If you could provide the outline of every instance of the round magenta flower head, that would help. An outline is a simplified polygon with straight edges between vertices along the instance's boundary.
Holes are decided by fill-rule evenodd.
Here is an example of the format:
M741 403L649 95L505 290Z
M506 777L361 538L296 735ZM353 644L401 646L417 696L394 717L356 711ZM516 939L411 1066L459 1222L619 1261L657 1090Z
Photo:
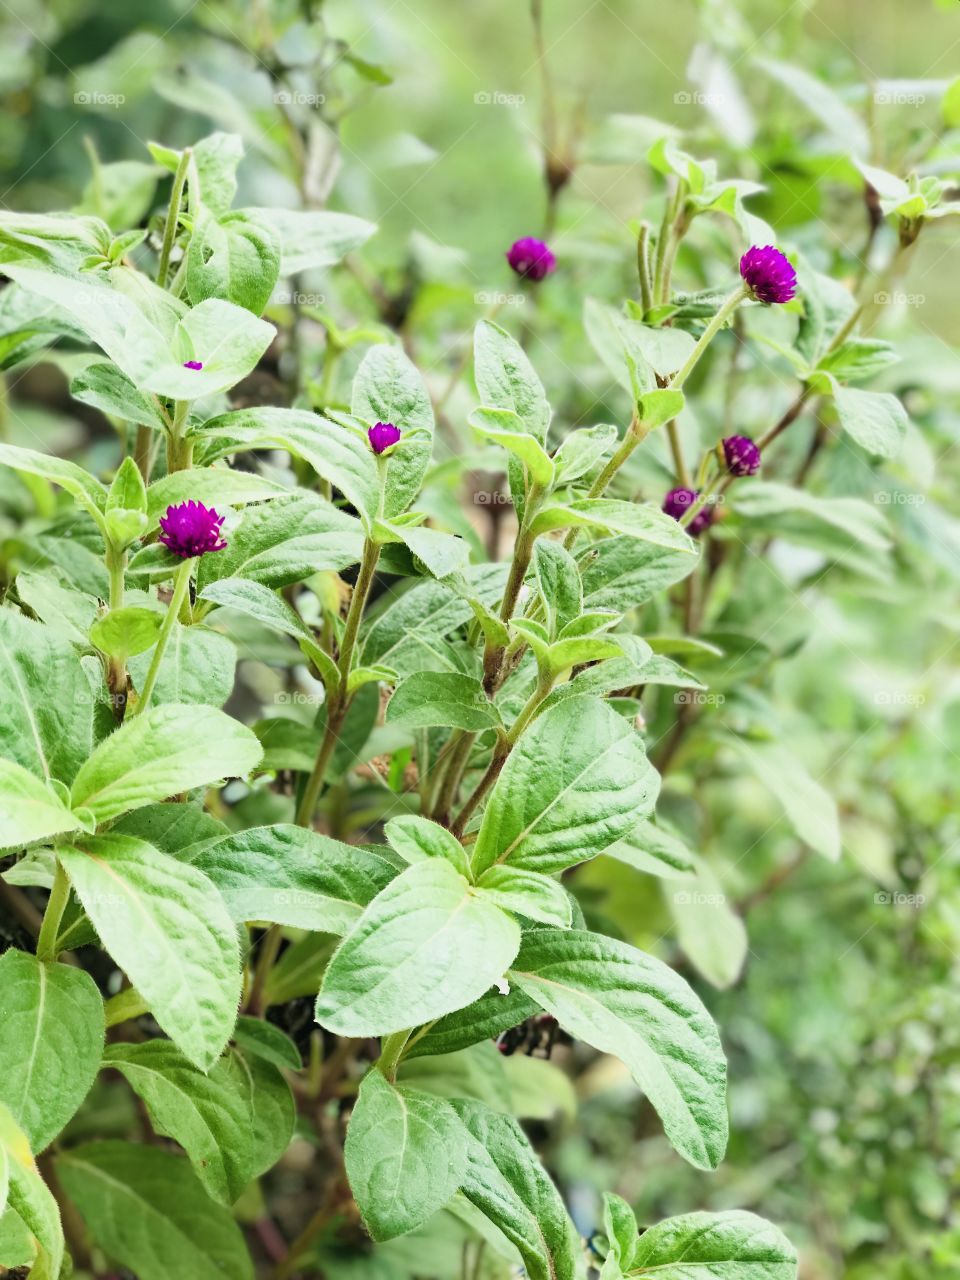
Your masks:
M697 490L681 486L669 491L665 497L662 510L679 522L684 518L699 496ZM713 523L715 512L713 507L705 505L697 513L687 527L687 531L693 536L697 536Z
M509 265L518 276L533 281L541 281L556 268L556 257L545 243L534 237L525 237L516 241L506 254Z
M761 463L761 454L757 445L749 436L733 435L722 440L722 449L728 472L734 477L743 477L755 475L759 471Z
M378 455L382 454L385 450L399 441L402 433L394 424L378 422L368 430L368 438L373 451Z
M219 515L214 509L205 507L202 503L191 500L167 508L165 516L161 517L159 541L178 557L188 559L225 549L227 542L221 538L220 532L224 517Z
M753 246L742 257L740 263L740 274L755 299L766 304L790 302L795 295L797 283L795 270L782 252L772 246Z

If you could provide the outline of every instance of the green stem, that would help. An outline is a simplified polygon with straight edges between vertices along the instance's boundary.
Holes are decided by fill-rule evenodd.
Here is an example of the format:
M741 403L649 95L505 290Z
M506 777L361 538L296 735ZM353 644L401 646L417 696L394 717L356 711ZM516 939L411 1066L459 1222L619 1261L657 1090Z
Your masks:
M743 300L747 297L748 289L745 283L741 283L726 299L708 324L686 362L670 381L669 386L674 390L681 389L714 337Z
M273 925L261 940L255 971L247 1002L248 1009L255 1017L262 1017L265 1010L264 996L269 975L278 956L283 939L283 932L279 925Z
M389 1082L394 1083L399 1064L414 1028L409 1028L391 1034L384 1037L381 1042L381 1053L376 1065Z
M350 696L348 689L351 666L364 610L374 578L380 552L380 544L368 537L364 544L360 568L349 608L340 649L338 668L339 677L336 689L328 695L327 719L326 728L313 769L306 783L296 815L296 822L302 826L310 826L340 728L349 706Z
M641 304L645 315L652 308L652 299L648 252L650 227L645 221L641 226L637 244L637 259Z
M184 148L174 178L164 231L157 275L157 283L161 288L165 287L172 250L175 242L185 184L192 153L191 148Z
M109 1028L140 1016L149 1011L149 1006L134 987L128 987L106 1001L104 1007L106 1027Z
M57 860L54 880L43 918L37 943L37 957L42 961L53 962L57 955L56 945L63 914L69 898L71 886L65 870L59 860Z
M192 468L193 438L186 438L186 427L190 401L183 400L175 402L174 414L170 430L167 436L167 474Z
M132 713L138 715L147 709L154 690L162 661L167 645L188 590L191 572L195 563L194 559L183 560L175 578L173 595L169 604L161 629L140 697Z

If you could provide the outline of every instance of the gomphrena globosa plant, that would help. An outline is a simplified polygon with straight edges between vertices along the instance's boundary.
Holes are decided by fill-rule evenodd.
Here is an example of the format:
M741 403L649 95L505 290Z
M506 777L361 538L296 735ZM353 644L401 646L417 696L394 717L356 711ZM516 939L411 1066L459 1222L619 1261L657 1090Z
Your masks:
M610 857L659 883L674 905L705 891L709 869L657 807L662 780L697 733L717 752L739 751L783 802L809 844L833 858L839 840L829 798L782 744L710 723L708 677L723 643L706 632L717 594L737 602L736 548L794 522L830 555L830 538L853 529L867 554L888 545L876 512L850 498L816 496L768 466L784 433L811 407L874 456L892 457L907 427L898 398L850 385L885 361L884 345L861 334L861 301L744 209L748 192L665 138L649 154L666 187L659 230L646 220L623 256L637 261L636 293L620 308L593 301L589 334L633 408L620 425L561 422L521 340L490 317L477 323L471 354L475 401L463 418L385 329L349 340L324 316L330 361L360 346L347 403L333 373L281 404L252 404L245 380L290 336L289 315L269 302L279 281L333 266L374 234L372 225L344 213L231 207L240 143L217 133L182 151L151 145L153 161L172 177L169 204L151 226L119 227L91 214L0 214L1 311L16 318L13 361L64 352L72 396L114 426L116 449L93 470L40 450L2 442L0 459L29 514L0 609L0 840L6 904L16 907L19 936L0 956L0 1185L9 1207L0 1224L0 1266L27 1267L38 1280L78 1273L143 1277L450 1276L793 1280L797 1253L779 1228L748 1211L692 1212L641 1226L618 1194L576 1223L519 1120L549 1118L564 1076L544 1052L617 1058L677 1152L696 1169L716 1169L727 1146L726 1062L717 1026L686 976L623 939L580 887L583 864ZM775 421L719 423L689 448L700 388L731 340L751 350L778 343L797 375L796 399ZM493 555L455 497L468 466L435 437L435 418L505 483L509 555ZM678 292L682 243L695 219L716 215L733 231L695 296ZM564 280L563 248L523 235L504 254L522 286L547 291ZM723 956L682 935L694 968L722 987L734 979L747 944L729 907ZM292 1144L309 1154L309 1206L284 1209L284 1163ZM237 682L237 662L273 669L278 685ZM403 1264L390 1243L405 1236L419 1260ZM913 200L904 252L924 219Z

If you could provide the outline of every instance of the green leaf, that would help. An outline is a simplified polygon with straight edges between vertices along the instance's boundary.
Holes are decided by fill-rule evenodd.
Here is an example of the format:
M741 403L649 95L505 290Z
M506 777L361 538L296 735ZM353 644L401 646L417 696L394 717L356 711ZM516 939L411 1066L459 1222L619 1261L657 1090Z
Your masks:
M378 521L374 525L374 536L383 543L402 542L414 556L423 563L428 572L438 579L446 578L454 574L461 574L466 570L469 557L469 545L464 539L444 532L410 523Z
M364 243L377 230L375 225L360 218L343 213L324 211L300 211L272 207L245 210L248 215L255 215L272 226L280 236L282 257L281 274L285 276L336 264L350 252Z
M377 1241L388 1240L416 1229L448 1202L457 1191L466 1167L466 1133L451 1105L439 1098L389 1084L376 1068L365 1077L348 1126L344 1152L347 1175L359 1210L370 1235Z
M429 1030L411 1039L404 1058L403 1070L410 1059L453 1054L460 1050L479 1043L493 1040L506 1030L517 1026L538 1012L539 1006L516 985L512 985L505 996L499 989L493 989L471 1004L430 1024Z
M606 850L606 854L640 871L669 878L677 873L692 871L695 865L693 856L682 842L668 831L644 820L629 834Z
M678 1152L698 1168L715 1169L723 1155L728 1134L725 1089L726 1065L716 1027L702 1003L684 981L667 966L627 944L584 930L542 930L528 932L509 977L575 1037L621 1059L658 1113L668 1137Z
M447 861L435 858L411 866L388 885L369 906L337 950L327 970L317 1003L316 1016L320 1024L339 1034L355 1036L382 1035L442 1016L477 999L504 974L519 945L519 928L509 916L481 898Z
M191 310L164 294L162 303L150 294L151 311L142 305L150 290L138 281L136 298L87 274L82 281L23 266L6 266L2 269L25 287L56 304L73 318L140 391L177 399L195 399L225 391L251 372L276 334L275 328L234 304L210 298ZM201 370L185 369L184 362L197 359L204 365Z
M100 823L127 811L164 798L229 777L243 777L261 761L262 748L251 730L213 707L168 705L155 707L128 721L98 746L74 779L72 794L73 806L90 808Z
M565 437L553 457L557 485L567 484L584 476L612 451L618 440L617 427L607 424L572 431Z
M89 631L99 607L97 598L65 586L59 579L56 570L21 570L16 577L16 590L19 598L40 620L60 633L74 645L87 646Z
M94 700L88 680L73 644L55 629L29 620L12 609L0 609L0 753L42 779L56 778L69 784L91 749Z
M63 802L58 791L12 761L0 759L0 848L13 849L62 833L76 830L82 825L78 818Z
M219 708L227 701L234 687L237 649L226 636L199 625L184 626L174 621L160 665L153 692L152 705L175 704L208 704ZM131 658L129 669L135 690L142 690L153 654Z
M570 898L559 882L538 872L507 866L492 866L479 878L478 887L484 895L501 907L531 920L564 928L570 927L572 920L572 907Z
M131 380L113 364L97 362L86 366L73 377L70 384L70 396L80 402L90 405L115 418L148 426L155 430L161 431L165 429L164 419L159 409L156 397L139 391Z
M154 1040L139 1044L118 1044L107 1047L103 1065L120 1072L146 1105L154 1131L175 1141L184 1149L208 1195L228 1206L240 1196L251 1177L253 1151L250 1133L251 1117L247 1098L237 1090L235 1082L222 1062L215 1063L208 1074L199 1069L168 1041Z
M410 865L432 858L445 858L463 877L470 877L469 863L464 848L452 834L437 823L418 815L407 814L389 820L384 828L387 839L394 850Z
M230 208L237 193L236 171L244 154L243 140L238 134L216 131L197 142L192 148L193 154L188 176L191 192L217 213L224 212ZM175 174L183 153L148 141L147 147L156 162Z
M102 652L124 661L131 656L143 653L156 643L163 621L163 615L156 610L140 606L126 606L111 611L94 623L90 631L90 641Z
M42 963L34 956L10 948L0 959L0 1037L4 1045L4 1067L0 1077L0 1098L27 1136L33 1153L43 1151L79 1109L98 1072L104 1039L103 1001L91 977L83 970L66 965Z
M524 423L513 410L481 407L470 413L469 421L476 435L497 444L518 459L525 467L532 481L542 488L547 489L552 485L554 478L554 463L538 439L524 431Z
M77 847L60 849L60 857L81 902L107 950L147 1002L161 1027L196 1066L206 1071L216 1061L233 1030L240 994L239 950L235 927L213 884L203 873L136 838L112 833L83 840Z
M64 1242L59 1210L56 1201L44 1182L33 1159L26 1135L19 1128L5 1105L0 1104L0 1165L6 1165L6 1179L0 1178L0 1184L6 1191L6 1202L25 1224L37 1244L37 1258L30 1273L33 1280L59 1280L64 1258Z
M251 1177L257 1178L274 1166L287 1149L293 1136L297 1118L297 1109L289 1084L275 1065L259 1054L231 1047L223 1060L223 1064L236 1089L245 1097L252 1117L252 1137L253 1143Z
M123 460L115 475L108 492L105 509L108 513L116 509L141 512L146 512L146 491L142 476L132 456L128 455Z
M742 919L728 903L720 880L705 861L697 859L693 873L663 883L662 889L675 925L678 943L696 970L714 986L721 989L731 986L740 976L748 951L747 933Z
M280 485L250 472L210 466L174 473L154 482L147 491L148 531L157 528L168 507L191 499L216 507L221 515L225 507L240 506L281 496L286 492Z
M648 430L652 430L677 417L684 407L685 398L682 392L667 388L652 390L638 397L637 414L639 424Z
M249 1056L260 1058L280 1068L298 1070L303 1066L300 1052L286 1034L273 1024L254 1017L241 1015L238 1019L233 1038L236 1044Z
M398 685L387 706L385 721L411 728L450 726L469 731L479 731L500 726L500 717L494 705L485 694L481 681L474 677L451 672L420 671L408 676Z
M820 79L801 67L774 59L757 57L754 61L756 65L789 91L826 129L843 155L868 155L871 149L869 133L860 116L850 108L841 96Z
M584 594L584 607L590 609L611 609L622 612L646 602L672 585L684 579L696 568L697 558L684 551L675 551L631 537L620 536L591 544L579 558Z
M759 780L777 799L797 836L817 852L834 862L841 856L841 840L837 808L833 797L808 771L799 759L786 747L773 742L749 744L738 739L735 745Z
M234 211L218 215L202 204L196 215L186 258L186 287L191 301L196 304L208 298L224 299L260 316L267 304L280 273L281 241L278 230L254 211Z
M474 349L475 355L474 372L477 389L485 406L512 411L523 425L523 430L543 444L552 414L543 387L523 349L506 331L489 321L481 320L476 327Z
M752 1213L737 1210L718 1213L699 1212L665 1220L647 1229L636 1241L631 1255L622 1260L624 1275L628 1277L654 1275L660 1280L686 1280L693 1276L713 1280L795 1280L798 1265L796 1251L778 1228Z
M355 925L364 909L393 878L397 869L379 855L289 823L248 829L215 842L204 842L190 858L190 862L214 882L234 922L264 921L326 933L345 934Z
M462 1185L463 1194L519 1249L529 1280L576 1280L580 1272L581 1247L578 1235L566 1212L561 1199L517 1122L511 1117L495 1114L478 1102L456 1101L452 1104L468 1134L466 1171Z
M406 510L418 493L431 458L434 432L434 414L429 394L418 370L398 346L378 344L368 350L355 375L352 391L352 412L370 426L379 421L396 425L403 434L387 460L383 516L388 519Z
M322 477L339 489L369 523L376 515L379 497L376 459L367 442L354 430L304 410L265 407L231 412L208 421L198 433L199 440L217 442L212 456L230 455L239 449L278 448L285 449L305 461ZM213 460L208 452L207 461Z
M598 698L572 697L549 709L536 719L514 747L489 797L471 860L477 874L500 862L543 872L558 871L594 856L622 837L652 811L659 788L659 777L647 759L641 738L627 722Z
M536 542L534 552L534 567L538 586L546 608L548 634L553 638L569 623L580 616L583 608L583 593L579 570L576 562L560 543L542 539Z
M621 533L668 549L696 555L696 546L677 521L657 507L624 501L598 498L577 500L561 506L546 507L537 514L531 526L533 534L564 528L591 526L613 533Z
M908 429L908 417L900 400L894 394L837 386L833 393L841 427L855 442L872 455L883 458L893 458L899 454Z
M57 1157L57 1171L67 1194L79 1211L97 1244L112 1258L144 1280L166 1280L175 1275L191 1276L191 1280L253 1280L253 1270L243 1237L229 1211L210 1200L185 1159L155 1147L111 1141L85 1143Z
M310 577L313 573L329 570L339 571L360 561L364 533L358 521L314 493L299 491L278 497L265 504L247 507L239 522L231 531L227 548L221 552L202 557L197 572L198 592L217 579L238 577L251 580L271 588L279 588Z

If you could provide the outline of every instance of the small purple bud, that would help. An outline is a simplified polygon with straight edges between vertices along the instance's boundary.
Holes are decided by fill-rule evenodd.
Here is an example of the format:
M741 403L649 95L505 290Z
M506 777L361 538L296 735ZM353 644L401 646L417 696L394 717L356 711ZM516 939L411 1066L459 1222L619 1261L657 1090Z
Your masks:
M662 508L664 512L676 520L681 521L696 501L699 495L695 490L680 486L669 491L665 497ZM687 532L696 537L713 523L715 512L713 506L705 505L697 513L687 527Z
M391 423L378 422L368 430L368 438L373 451L380 456L385 450L398 442L401 437L401 430Z
M224 517L211 508L207 509L202 503L190 500L180 504L168 506L165 516L161 517L159 540L175 555L185 559L225 549L228 543L219 536Z
M545 243L534 237L525 237L516 241L506 254L509 265L518 276L535 282L542 280L556 268L556 257Z
M197 371L203 369L203 365L202 361L192 360L184 362L183 367L189 369Z
M722 447L727 469L732 476L743 477L755 475L759 471L761 463L761 452L751 437L735 435L722 440Z
M740 274L755 299L766 304L789 302L795 297L797 282L796 273L786 256L773 246L753 246L742 257L740 263Z

